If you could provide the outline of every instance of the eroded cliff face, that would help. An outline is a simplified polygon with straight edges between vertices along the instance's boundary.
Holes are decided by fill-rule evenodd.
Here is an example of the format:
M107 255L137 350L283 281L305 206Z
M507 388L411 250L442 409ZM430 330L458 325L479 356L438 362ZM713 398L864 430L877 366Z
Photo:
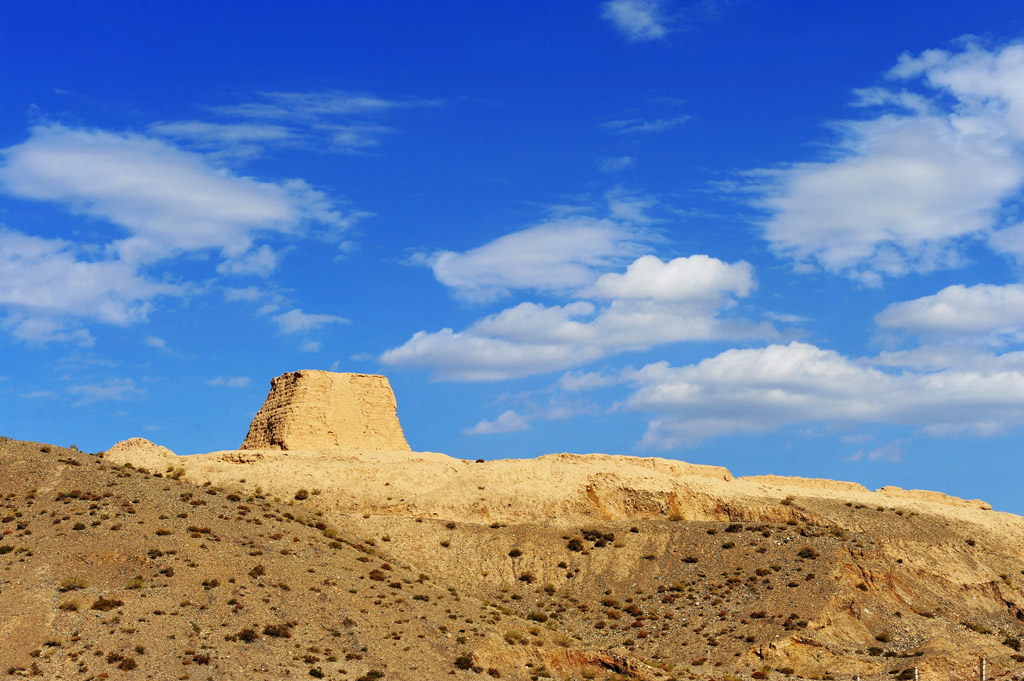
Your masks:
M397 406L389 381L385 376L305 370L284 374L272 379L270 391L262 407L252 421L240 450L258 450L262 449L293 450L366 449L375 450L410 451L397 417Z

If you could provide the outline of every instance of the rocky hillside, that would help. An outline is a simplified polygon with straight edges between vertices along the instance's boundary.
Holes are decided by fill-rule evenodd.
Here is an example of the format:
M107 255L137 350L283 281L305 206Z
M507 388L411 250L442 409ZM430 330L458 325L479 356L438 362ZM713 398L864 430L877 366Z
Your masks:
M631 457L557 455L534 461L473 463L432 454L364 452L311 453L250 451L181 458L142 441L125 443L101 457L39 444L4 440L0 446L0 630L1 673L59 678L280 678L284 676L349 679L450 677L695 679L756 678L894 678L918 667L923 678L970 678L981 654L989 659L989 677L1019 678L1024 658L1018 653L1024 606L1024 520L940 495L889 490L870 492L856 485L779 478L733 479L727 471Z
M910 678L973 679L979 656L988 659L989 678L1024 679L1024 518L992 511L986 503L888 487L874 492L852 483L769 476L735 478L724 468L650 458L557 454L529 460L466 461L435 453L409 451L386 377L303 371L277 377L240 450L183 457L141 438L126 440L97 455L0 438L0 674L54 678L242 679L304 677L358 680L467 678L548 679L661 679Z

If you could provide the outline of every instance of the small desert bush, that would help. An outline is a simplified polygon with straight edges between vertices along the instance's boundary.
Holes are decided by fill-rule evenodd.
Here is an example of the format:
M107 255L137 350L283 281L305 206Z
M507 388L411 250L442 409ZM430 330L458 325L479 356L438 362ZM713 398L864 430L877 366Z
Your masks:
M92 603L91 609L105 612L123 606L123 600L101 597Z
M84 589L89 586L89 582L84 578L75 576L77 577L66 577L61 581L59 590L62 592Z
M263 633L268 636L283 638L291 638L292 634L287 624L270 624L264 628Z

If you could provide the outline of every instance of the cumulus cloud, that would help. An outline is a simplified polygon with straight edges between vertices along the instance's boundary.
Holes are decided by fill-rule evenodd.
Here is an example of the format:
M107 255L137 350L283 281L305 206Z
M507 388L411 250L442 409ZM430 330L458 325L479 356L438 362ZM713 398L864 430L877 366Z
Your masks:
M754 287L753 267L743 261L731 264L706 255L697 255L677 258L665 263L653 255L644 255L629 265L624 273L607 273L599 277L590 288L582 292L580 296L610 299L645 299L680 302L709 301L715 303L724 295L731 293L741 297L747 296Z
M291 334L309 331L328 324L346 324L350 321L344 318L328 314L305 313L300 309L296 308L284 313L272 317L272 321L277 325L282 333Z
M46 239L0 228L0 308L7 312L16 336L26 340L71 340L61 320L68 317L91 319L122 326L146 319L153 299L162 296L181 296L186 291L182 286L155 281L142 276L130 265L117 259L87 259L72 242L59 239Z
M470 435L497 434L515 432L525 430L530 427L528 418L519 414L512 410L507 410L493 420L482 420L472 427L463 432Z
M770 324L721 317L720 312L734 304L734 298L748 295L753 286L752 271L747 263L728 264L706 256L693 256L665 263L653 256L642 256L615 279L598 279L594 286L576 294L596 300L580 300L559 306L525 302L484 317L459 333L449 328L430 333L421 330L402 346L385 352L380 359L386 364L432 368L439 379L470 381L500 380L575 367L618 352L646 349L661 344L687 341L774 337L776 332Z
M821 161L798 163L782 169L755 173L761 182L756 203L768 212L764 235L780 254L876 285L886 277L960 265L964 240L984 237L1000 226L1001 207L1024 184L1024 45L1013 44L992 52L970 43L959 52L927 51L918 56L904 55L886 77L923 90L920 94L876 88L860 91L859 106L884 108L872 118L833 123L838 138L828 158ZM1017 239L1001 238L1005 248ZM992 243L1000 244L997 231Z
M1019 284L999 285L978 284L973 286L955 285L947 287L935 294L908 301L891 304L876 317L876 323L882 327L907 331L915 334L953 337L973 336L996 340L1009 337L1020 338L1024 323L1024 286Z
M635 42L643 42L655 40L665 37L669 32L661 8L661 3L656 0L611 0L602 4L602 17L611 22L614 27L625 36L628 41Z
M811 423L885 423L918 427L929 434L971 433L981 435L1000 433L1024 423L1024 413L1018 408L1024 398L1024 352L990 356L987 365L978 364L967 369L955 366L930 371L918 370L888 371L865 360L856 360L803 342L752 349L732 349L692 365L675 368L664 362L647 365L630 376L636 387L621 407L653 414L643 441L645 445L662 448L675 447L725 433L770 431L788 425Z

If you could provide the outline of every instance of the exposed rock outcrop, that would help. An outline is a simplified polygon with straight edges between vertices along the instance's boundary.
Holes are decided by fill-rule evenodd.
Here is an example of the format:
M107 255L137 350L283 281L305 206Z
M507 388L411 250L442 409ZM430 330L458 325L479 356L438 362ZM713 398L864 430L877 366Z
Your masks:
M103 456L106 460L119 465L128 464L149 469L155 472L162 472L168 466L173 466L178 462L179 458L175 453L165 447L156 444L144 438L136 437L118 442L106 451Z
M307 370L285 373L271 380L270 391L264 404L252 421L247 436L239 449L315 450L354 449L410 451L398 420L395 398L386 376Z

